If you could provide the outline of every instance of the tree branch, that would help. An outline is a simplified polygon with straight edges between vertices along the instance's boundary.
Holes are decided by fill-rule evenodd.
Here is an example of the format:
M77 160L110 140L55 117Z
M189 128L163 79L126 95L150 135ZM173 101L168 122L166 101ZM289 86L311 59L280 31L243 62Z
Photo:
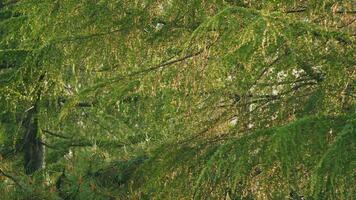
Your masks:
M283 13L289 14L292 13L297 13L304 12L308 9L306 8L296 8L298 9L288 10Z
M56 137L64 139L72 139L70 137L64 136L61 134L55 133L51 131L44 129L42 129L43 132Z
M46 147L50 148L51 149L59 149L57 147L50 145L42 141L39 142Z
M145 69L131 73L125 76L121 76L114 78L111 79L111 80L100 83L92 87L96 88L99 88L104 87L108 84L112 84L117 82L122 81L129 78L141 75L161 69L165 69L164 68L176 63L186 60L199 55L203 53L206 49L210 47L213 44L211 44L206 47L194 53L186 55L180 58L174 59L176 60L171 60L165 61L155 66ZM81 91L84 92L84 93L91 90L91 87Z
M13 178L13 176L6 173L0 168L0 175L2 175L7 178L14 182L14 183L22 189L24 188L14 176Z

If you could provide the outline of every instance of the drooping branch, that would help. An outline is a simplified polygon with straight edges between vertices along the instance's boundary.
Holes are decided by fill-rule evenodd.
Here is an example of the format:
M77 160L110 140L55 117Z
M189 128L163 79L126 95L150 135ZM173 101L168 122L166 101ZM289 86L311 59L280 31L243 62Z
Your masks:
M206 49L202 49L194 53L186 55L180 58L174 59L176 60L171 60L163 62L157 65L150 68L135 72L126 76L127 77L131 77L144 74L149 72L154 71L165 68L166 67L179 62L186 60L199 55L203 53L205 50Z
M159 70L165 69L167 67L172 65L189 59L199 55L206 51L211 45L211 44L206 47L194 53L189 54L179 58L172 60L164 61L157 65L149 68L134 72L124 76L120 76L115 78L112 78L111 80L100 83L94 86L94 88L101 88L111 84L119 82L134 77L147 74L147 73L152 72ZM91 90L91 88L88 88L83 91L84 93Z

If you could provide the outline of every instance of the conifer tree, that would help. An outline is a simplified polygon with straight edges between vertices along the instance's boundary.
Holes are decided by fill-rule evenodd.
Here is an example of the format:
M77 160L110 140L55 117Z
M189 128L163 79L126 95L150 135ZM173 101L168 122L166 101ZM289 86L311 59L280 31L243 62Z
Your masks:
M0 5L0 178L0 191L6 194L5 199L281 199L354 199L356 192L355 169L356 114L355 95L356 75L355 48L355 3L347 0L274 1L196 0L144 0L124 1L102 0L83 1L65 0L1 0Z

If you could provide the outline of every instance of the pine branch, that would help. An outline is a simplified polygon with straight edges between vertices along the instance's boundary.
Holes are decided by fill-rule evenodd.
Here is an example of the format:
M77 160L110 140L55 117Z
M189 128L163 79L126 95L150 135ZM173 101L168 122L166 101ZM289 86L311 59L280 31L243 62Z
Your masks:
M176 60L171 60L165 61L155 66L145 69L131 73L125 76L121 76L111 79L111 80L100 83L92 87L95 88L101 88L111 84L119 82L136 76L144 75L150 72L153 72L158 70L163 69L174 64L181 62L199 55L201 54L212 45L208 45L207 47L200 50L194 53L186 55L180 58L174 59ZM91 90L92 88L88 88L83 91L84 93Z

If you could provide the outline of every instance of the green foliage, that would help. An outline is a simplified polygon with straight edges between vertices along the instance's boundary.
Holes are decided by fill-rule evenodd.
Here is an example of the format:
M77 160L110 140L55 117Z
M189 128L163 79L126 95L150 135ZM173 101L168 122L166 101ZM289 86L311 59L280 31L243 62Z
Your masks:
M353 193L355 180L350 170L355 169L350 162L354 161L355 142L354 137L355 115L334 118L326 117L307 117L282 127L257 131L241 138L219 138L215 140L199 139L183 145L174 144L175 148L167 151L167 146L163 146L155 151L148 161L143 164L137 172L129 191L133 190L132 196L136 198L146 196L159 199L204 199L211 198L218 199L228 196L233 199L244 199L250 197L257 198L287 198L290 192L295 191L307 198L324 199L354 199ZM335 191L335 186L340 189Z
M354 4L348 0L304 1L166 0L124 1L102 0L85 1L63 0L23 1L2 0L0 5L0 190L7 199L250 199L275 199L298 198L302 195L308 199L353 199L355 191L355 119L355 48ZM45 147L44 153L36 152L46 160L41 169L27 176L22 169L26 146L31 128L29 124L36 119L39 124L34 138ZM59 188L58 180L65 180Z

